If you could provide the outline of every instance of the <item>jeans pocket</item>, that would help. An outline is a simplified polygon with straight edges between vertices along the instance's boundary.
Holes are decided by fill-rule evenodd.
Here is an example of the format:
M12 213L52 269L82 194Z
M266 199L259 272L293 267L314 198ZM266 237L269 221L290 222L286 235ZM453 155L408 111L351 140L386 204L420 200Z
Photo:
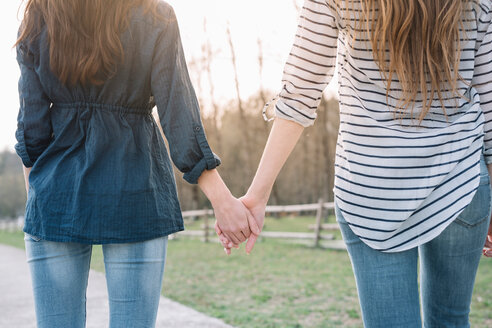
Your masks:
M41 241L41 238L40 238L36 236L31 235L27 233L25 233L25 235L24 240L26 241L30 241L37 242Z
M480 184L471 202L470 203L457 218L456 222L466 227L473 227L479 224L488 219L490 215L491 205L491 191L490 184L489 183L485 184Z

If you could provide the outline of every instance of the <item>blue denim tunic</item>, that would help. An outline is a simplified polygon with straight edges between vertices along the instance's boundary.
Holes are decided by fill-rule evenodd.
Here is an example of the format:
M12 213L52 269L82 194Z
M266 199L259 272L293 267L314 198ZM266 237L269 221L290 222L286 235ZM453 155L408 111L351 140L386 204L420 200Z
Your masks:
M46 240L95 244L136 242L164 236L184 229L173 171L165 144L151 113L152 108L156 105L162 127L169 144L171 158L188 182L195 184L203 171L215 168L220 162L208 145L200 117L199 107L188 73L175 14L168 4L161 2L158 9L165 19L159 19L137 7L133 12L128 29L121 34L124 51L124 59L113 76L100 85L68 86L61 84L50 70L48 36L45 27L34 41L22 43L17 47L17 58L21 71L19 85L20 107L18 122L16 150L26 167L31 167L24 232Z

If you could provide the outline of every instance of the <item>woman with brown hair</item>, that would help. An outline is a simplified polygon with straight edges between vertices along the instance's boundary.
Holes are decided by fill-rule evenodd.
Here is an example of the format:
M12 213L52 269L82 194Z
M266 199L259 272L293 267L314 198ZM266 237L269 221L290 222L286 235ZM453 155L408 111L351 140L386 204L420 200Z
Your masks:
M255 178L243 200L262 227L265 207L274 181L305 127L313 124L323 90L338 66L340 114L340 123L335 162L335 213L353 265L365 327L422 327L419 300L417 263L420 258L420 289L425 327L469 327L468 317L475 277L481 253L492 257L492 227L489 228L491 205L490 179L487 170L492 174L492 2L487 0L305 0L294 45L284 68L283 85L276 107L276 118ZM248 248L252 247L255 238L250 238Z
M188 74L175 15L171 7L160 0L28 0L17 44L17 57L21 71L19 85L20 107L18 122L16 150L24 163L28 193L24 230L27 255L32 277L38 328L85 327L85 299L92 244L103 244L110 311L110 327L154 327L163 274L168 235L184 229L172 168L164 142L151 113L156 104L161 125L169 143L171 158L189 183L198 183L213 205L218 223L230 241L240 243L250 236L251 230L259 233L256 223L242 203L233 197L215 169L221 163L209 147L200 118L199 108Z

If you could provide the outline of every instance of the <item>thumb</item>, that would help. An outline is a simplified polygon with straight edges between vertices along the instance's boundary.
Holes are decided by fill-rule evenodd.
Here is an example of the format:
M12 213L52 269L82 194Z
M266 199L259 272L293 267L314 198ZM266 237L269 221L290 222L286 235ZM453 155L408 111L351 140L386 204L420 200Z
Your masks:
M252 233L252 234L259 235L261 232L261 230L255 218L248 209L247 212L247 217L250 229Z
M254 234L251 234L246 244L246 253L249 254L250 254L258 238L258 235Z

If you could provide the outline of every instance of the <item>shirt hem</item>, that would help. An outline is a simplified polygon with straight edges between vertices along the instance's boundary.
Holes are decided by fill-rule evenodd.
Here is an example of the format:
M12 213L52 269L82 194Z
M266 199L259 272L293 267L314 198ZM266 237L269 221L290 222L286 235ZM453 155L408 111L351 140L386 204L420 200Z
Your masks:
M184 226L177 226L164 230L160 233L149 235L144 237L132 238L104 238L98 239L84 238L80 238L72 236L54 236L44 235L32 232L30 232L25 229L23 231L28 234L36 237L43 241L62 242L68 242L86 244L94 245L115 244L133 243L146 241L169 235L180 231L184 231Z

